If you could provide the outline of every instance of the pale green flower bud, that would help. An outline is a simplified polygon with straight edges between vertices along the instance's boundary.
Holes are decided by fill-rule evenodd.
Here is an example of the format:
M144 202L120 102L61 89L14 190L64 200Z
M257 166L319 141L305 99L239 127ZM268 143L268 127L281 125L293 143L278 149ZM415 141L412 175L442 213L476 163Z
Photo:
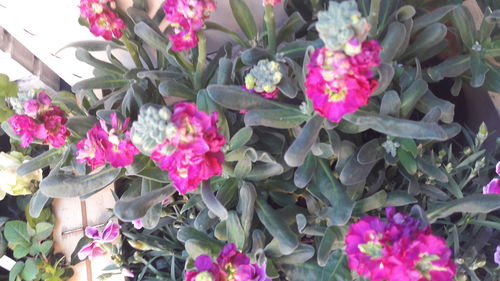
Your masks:
M352 1L344 1L340 3L331 1L329 4L329 10L318 12L318 21L315 25L320 37L328 48L334 51L346 49L349 53L357 54L356 44L349 46L345 46L352 38L357 38L359 44L366 39L370 27L366 19L361 17L361 14L355 1L351 0Z
M252 68L245 78L245 85L247 89L252 89L259 93L266 92L266 93L273 92L277 87L283 77L280 64L277 62L265 59L259 61L257 65Z
M31 159L29 156L25 156L21 152L13 151L9 153L0 152L0 177L2 180L0 184L0 198L3 199L6 193L15 196L32 194L42 179L42 170L40 169L22 177L18 176L16 170L21 164Z
M133 144L145 155L150 155L157 146L165 141L166 138L170 138L176 134L176 127L169 123L172 114L167 107L161 107L153 105L145 105L141 107L138 120L133 123L131 131L131 139Z

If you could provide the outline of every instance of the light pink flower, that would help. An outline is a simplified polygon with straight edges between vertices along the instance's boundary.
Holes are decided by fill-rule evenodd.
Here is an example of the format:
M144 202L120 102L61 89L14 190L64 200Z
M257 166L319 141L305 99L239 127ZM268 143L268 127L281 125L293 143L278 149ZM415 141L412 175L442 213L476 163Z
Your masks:
M133 220L132 223L135 229L139 230L143 228L143 224L141 219L136 219L138 220Z
M500 246L499 244L496 248L496 251L494 255L494 259L495 263L499 264L497 265L500 266Z
M196 33L202 29L205 21L210 15L210 13L216 9L216 3L212 0L166 0L163 5L166 20L170 23L173 29L173 34L168 35L173 44L172 49L175 51L179 51L188 50L195 47L198 42L197 34Z
M379 51L380 53L380 47L376 41L368 41L363 43L361 53L353 56L349 56L339 51L332 51L324 47L316 50L311 57L310 63L307 66L308 72L305 84L307 96L311 99L315 110L321 115L327 118L333 122L339 122L343 117L346 114L355 112L358 108L367 104L370 96L379 84L373 77L371 68L380 64Z
M276 6L276 5L280 4L282 0L263 0L263 4L266 5Z
M220 151L225 142L225 137L218 131L217 124L217 113L215 112L210 116L204 112L198 110L194 104L182 102L175 105L172 117L172 121L176 128L176 134L172 137L156 147L151 156L154 161L157 162L160 168L169 172L169 176L172 180L176 189L182 194L184 194L197 188L199 184L202 180L207 180L216 175L220 175L222 171L222 164L224 160L224 154Z
M116 113L111 113L111 128L109 128L103 119L87 132L87 138L83 139L77 143L77 159L81 162L86 162L94 169L107 163L110 163L113 167L118 168L124 167L133 163L135 155L139 153L138 149L133 145L130 139L130 133L128 129L129 117L122 123L117 117Z
M483 187L483 194L500 194L500 179L494 178L496 179L492 179L487 185Z
M115 12L114 13L108 5L112 1L108 0L80 0L80 15L88 21L90 31L96 36L101 36L107 40L112 40L113 38L120 39L122 35L122 31L121 30L126 28L124 23Z
M496 171L497 175L499 175L500 177L500 160L496 165Z
M102 243L110 243L114 241L118 237L120 229L119 225L111 221L110 220L102 231L100 231L94 227L86 227L85 232L85 236L93 240L93 241L87 244L78 252L78 256L80 260L82 260L88 257L92 258L98 256L105 254L107 252L99 246Z

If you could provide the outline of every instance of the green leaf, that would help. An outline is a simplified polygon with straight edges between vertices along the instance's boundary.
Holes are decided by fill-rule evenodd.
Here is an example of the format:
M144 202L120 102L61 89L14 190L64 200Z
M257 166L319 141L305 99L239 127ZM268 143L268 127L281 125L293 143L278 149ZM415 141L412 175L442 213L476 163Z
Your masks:
M40 184L40 190L47 196L53 198L68 198L84 196L95 192L109 185L119 176L121 169L109 168L105 168L100 171L93 174L80 176L76 176L64 174L52 174L42 180Z
M184 99L193 100L196 96L194 92L191 88L189 88L183 84L172 80L169 80L161 82L158 88L161 95L165 97L179 97Z
M266 59L271 60L273 59L273 55L263 48L259 48L255 47L257 48L251 48L244 51L241 55L241 61L246 65L252 66L253 65L257 65L257 63L261 60Z
M342 184L349 186L360 184L366 181L366 179L378 160L382 159L379 156L377 161L370 162L366 164L361 164L357 159L358 152L357 154L352 156L347 162L343 168L340 174L339 178Z
M414 108L420 99L427 93L428 89L428 84L422 79L416 79L401 95L401 114L405 119L409 118Z
M172 57L168 52L170 48L169 43L167 38L160 33L154 28L144 22L138 22L134 27L134 33L150 46L156 49L166 57Z
M334 226L329 226L325 232L323 238L322 238L318 248L317 261L319 266L324 267L327 263L329 259L331 251L341 249L344 244L344 233L340 227Z
M161 217L162 207L161 201L154 205L150 206L149 204L143 204L142 207L151 206L147 211L145 215L141 219L142 222L145 229L154 229L158 224ZM141 184L141 196L145 196L154 191L162 188L162 184L154 181L143 178ZM158 202L160 197L158 196Z
M345 255L343 251L335 251L330 257L327 264L323 268L321 275L320 281L342 281L352 279L351 274L347 264L347 260Z
M439 81L447 77L458 77L470 68L470 56L466 55L458 55L460 56L455 56L446 60L442 62L436 66L428 68L427 72L430 78L435 81Z
M48 166L51 164L56 163L60 160L64 152L64 148L53 148L49 150L26 162L19 166L17 170L17 174L21 177L28 175L30 173Z
M243 127L243 128L239 130L236 134L234 134L229 143L231 150L236 150L246 144L251 138L253 134L253 129L250 127Z
M97 51L105 51L108 47L108 46L113 49L115 49L119 48L124 49L124 47L120 45L119 45L112 41L96 40L86 40L84 41L79 41L70 43L57 51L56 54L67 48L81 48L90 52Z
M295 38L295 33L299 31L307 24L306 22L302 17L299 12L295 12L290 16L285 24L280 30L277 37L277 44L278 44L284 41L293 41Z
M85 138L87 133L98 121L94 116L73 116L68 119L68 121L66 125L71 132L78 137L83 138Z
M278 54L286 59L288 58L293 59L300 59L304 58L305 53L308 48L310 47L317 48L321 48L324 44L321 40L318 40L314 41L294 41L284 45L281 49L278 50Z
M162 183L168 183L170 182L170 178L168 177L168 173L164 171L157 167L148 167L143 170L139 173L137 175L141 177Z
M302 129L301 133L295 140L289 148L285 154L284 158L286 163L292 167L297 167L303 164L305 159L308 154L318 135L324 120L325 119L317 114L310 119Z
M237 213L234 211L230 211L228 214L226 225L227 230L228 242L233 243L235 243L238 249L243 249L243 248L245 244L245 233L242 226L239 218Z
M17 97L18 91L18 87L16 83L14 82L10 82L10 80L8 76L0 73L0 97L2 98L13 97Z
M31 245L31 238L27 230L27 223L23 221L15 220L14 221L10 221L5 224L4 231L4 235L7 240L10 244L20 244Z
M417 35L412 44L409 45L404 54L404 59L408 59L413 58L417 54L425 51L440 43L445 37L447 33L447 28L444 24L438 23L433 23L425 28L422 32Z
M240 27L243 32L249 40L255 39L257 35L257 29L255 21L251 12L244 0L229 0L229 1L234 18Z
M207 180L206 180L202 182L201 194L203 202L204 202L208 209L216 215L222 220L226 220L228 217L228 213L226 209L215 196L212 189L209 181Z
M449 182L448 181L448 176L440 169L434 165L429 163L426 161L418 157L417 161L418 167L422 172L426 174L430 177L436 179L436 180L445 183Z
M299 246L292 254L283 256L276 260L277 263L282 264L287 264L292 265L305 263L306 262L314 256L315 250L313 246L305 244L300 244Z
M471 67L470 65L471 72L471 76L472 76L469 83L471 86L475 88L480 87L484 84L486 77L486 75L489 70L489 69L485 63L484 63L482 58L481 58L479 53L475 51L471 51Z
M455 213L470 213L474 214L479 213L488 213L500 209L500 194L474 194L469 196L437 205L437 206L426 211L430 223L433 223L437 220L441 218L445 218Z
M315 156L311 153L309 153L306 158L304 163L296 169L295 173L294 174L294 183L297 187L302 188L306 187L308 185L312 178L314 173L315 165L317 164L315 160Z
M147 71L141 71L137 73L137 77L141 79L149 78L153 80L159 80L161 81L171 79L181 79L185 76L181 73L176 71L153 70L149 70Z
M9 273L9 281L17 281L19 280L18 277L21 273L22 272L25 265L24 262L20 261L18 261L14 266Z
M416 107L420 112L424 113L428 113L437 108L438 108L440 112L440 116L439 118L442 122L447 123L452 123L454 118L455 109L455 105L447 100L441 99L435 96L432 92L428 91L417 103Z
M34 218L38 218L40 215L43 209L49 200L50 198L46 196L39 190L37 190L33 195L30 200L29 205L29 215Z
M76 53L76 55L75 55L77 59L98 69L113 75L123 75L125 72L120 68L110 63L97 59L93 56L87 51L81 48L77 48Z
M379 139L374 139L364 144L360 149L357 155L357 159L356 160L360 163L358 164L364 165L376 162L380 160L384 157L386 153L385 149L381 146L380 141Z
M418 152L417 146L414 140L410 139L406 139L402 138L397 140L400 144L402 149L410 153L414 157L416 157Z
M123 78L118 77L114 76L100 76L102 77L89 78L76 83L72 88L72 92L78 92L83 90L94 89L113 89L123 87L129 84L129 81Z
M362 215L370 211L384 207L386 204L388 196L386 192L383 190L381 190L370 196L362 199L356 202L354 208L353 213L357 215Z
M282 108L287 109L292 108L293 110L294 107L283 104L270 100L264 98L260 96L241 89L241 87L235 86L215 85L211 85L207 88L210 98L218 104L226 108L234 110L249 110L256 109L260 110L265 109L278 109Z
M230 59L224 57L219 59L219 65L217 73L217 84L223 85L227 85L231 84L232 77L233 63Z
M383 62L389 63L393 61L398 52L403 45L405 41L406 31L404 24L397 22L392 22L389 26L386 35L381 43L382 49L380 54L380 58L381 58Z
M415 198L404 191L397 190L389 193L384 207L393 206L397 207L398 206L404 206L416 203L419 202Z
M247 240L250 233L255 210L255 202L257 195L255 188L251 183L246 182L242 182L240 185L239 195L238 212L241 213L241 222L245 235Z
M41 254L45 256L48 256L53 246L54 242L50 240L46 240L48 241L45 241L38 246L38 249Z
M412 175L416 174L417 170L417 163L415 159L411 154L406 151L402 149L398 149L397 154L401 164L406 171L411 175Z
M24 267L20 275L21 276L23 280L30 281L34 280L37 276L39 272L39 270L36 263L34 259L30 258L26 260Z
M246 113L244 117L244 121L246 126L263 126L272 128L285 129L294 128L300 125L308 119L308 116L304 114L299 110L295 109L269 109L265 110L251 110Z
M393 66L388 64L382 63L377 69L378 77L379 75L378 82L378 86L376 90L372 93L372 96L376 96L381 94L386 91L386 90L389 86L391 83L395 73Z
M429 12L425 13L419 17L415 18L413 26L412 33L416 33L422 29L430 25L431 24L439 21L446 16L446 15L457 7L456 5L446 5L448 6L443 6Z
M390 136L408 138L420 140L447 140L448 136L442 127L434 123L427 123L395 118L358 110L357 113L345 115L343 119L360 126L367 127Z
M23 258L29 254L30 254L30 244L17 244L13 250L13 254L14 258L19 259Z
M274 209L273 209L265 202L261 199L259 197L256 201L256 211L259 218L262 223L271 234L275 238L279 241L279 247L282 254L288 255L292 253L299 245L299 241L297 236L283 220L279 217Z
M467 47L471 48L475 41L474 35L475 31L475 26L473 17L468 8L463 5L459 5L453 10L452 14L453 24L457 29L460 36L463 42Z
M47 239L52 233L52 232L54 225L50 223L46 222L39 222L41 223L37 223L35 229L36 234L35 234L34 238L40 241Z
M150 209L157 204L162 202L166 198L170 196L176 192L176 189L172 186L167 186L166 188L158 189L147 193L138 197L122 199L119 200L115 203L114 210L115 215L120 219L124 221L132 221L144 217L148 211Z

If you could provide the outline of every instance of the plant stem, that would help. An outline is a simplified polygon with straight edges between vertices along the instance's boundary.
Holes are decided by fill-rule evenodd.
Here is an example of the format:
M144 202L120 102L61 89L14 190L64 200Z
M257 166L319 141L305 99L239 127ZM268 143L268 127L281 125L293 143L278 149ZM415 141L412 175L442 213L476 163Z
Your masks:
M265 8L264 20L265 22L267 32L268 44L268 50L274 54L276 51L277 44L276 40L275 25L275 16L272 5L266 5Z
M198 39L198 56L197 60L196 71L194 77L194 87L196 91L200 90L203 87L202 82L202 76L204 69L206 61L206 57L207 53L206 48L206 38L203 30L197 33Z
M121 38L121 40L124 44L131 56L135 64L138 68L142 68L143 66L141 61L138 55L138 52L133 43L131 42L126 34L124 34Z

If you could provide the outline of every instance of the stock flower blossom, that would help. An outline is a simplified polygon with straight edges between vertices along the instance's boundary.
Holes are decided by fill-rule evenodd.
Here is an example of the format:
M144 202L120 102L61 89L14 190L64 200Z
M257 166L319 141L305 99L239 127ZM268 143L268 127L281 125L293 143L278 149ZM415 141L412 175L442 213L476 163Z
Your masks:
M264 5L268 5L275 6L281 3L282 0L264 0L263 3Z
M444 239L432 234L429 227L421 227L419 221L404 214L396 212L394 207L388 207L386 211L387 221L385 222L375 217L364 217L358 222L351 225L345 239L349 267L360 275L373 281L451 281L456 272L456 267L451 257L451 250L447 247Z
M143 228L143 223L141 219L136 219L138 220L133 220L132 223L135 229L139 230Z
M497 265L500 266L500 246L499 244L496 248L496 251L494 255L494 259L495 263L499 264Z
M367 104L370 96L379 84L373 77L371 68L380 65L380 59L379 55L381 47L376 41L367 41L362 44L362 52L353 56L349 56L340 51L333 51L324 47L316 50L311 57L310 63L307 66L308 72L305 84L307 96L311 99L315 110L321 115L327 118L333 122L339 122L343 117L346 114L355 112L358 108Z
M43 144L49 144L55 147L59 147L65 144L66 138L71 134L65 125L67 122L66 113L56 105L51 104L51 99L44 91L37 93L29 94L30 98L22 97L10 101L15 109L17 114L10 117L8 121L15 133L21 136L21 147L27 147L31 143L36 140L42 141Z
M209 17L211 12L215 10L216 6L215 2L212 0L166 0L164 3L163 8L165 12L165 18L170 23L173 28L173 33L168 34L169 39L173 42L172 50L176 51L180 51L192 49L197 45L198 41L197 32L202 29L205 21Z
M283 77L281 70L280 64L277 62L265 59L259 61L257 65L253 67L250 71L245 77L245 83L243 89L260 95L265 98L270 99L276 99L279 92L278 85Z
M118 119L116 113L111 113L111 128L109 128L104 120L102 120L94 125L87 133L87 137L77 143L77 160L81 162L86 162L93 169L109 163L116 168L124 167L132 164L134 160L134 156L138 154L139 150L133 145L130 139L130 133L128 127L130 118L125 119L123 123Z
M201 255L196 258L195 263L196 270L186 271L185 276L185 281L225 281L225 274L222 270L218 264L214 263L211 257L207 255Z
M151 155L152 159L157 162L160 168L169 172L169 176L172 180L176 189L182 194L184 194L197 188L199 184L202 180L206 180L216 175L220 175L222 171L222 164L224 160L224 154L220 151L225 142L225 137L218 131L217 124L217 113L215 112L210 116L204 112L198 110L194 104L182 102L175 105L171 121L175 128L175 133L170 137L156 147Z
M496 165L496 171L497 175L499 175L500 177L500 160Z
M114 13L108 5L114 2L111 0L80 0L80 16L88 21L90 31L96 36L101 36L107 40L112 40L113 38L120 39L122 35L122 31L120 31L126 27L124 23L115 12Z
M85 236L93 240L84 246L82 248L78 253L78 256L81 261L88 257L93 258L105 254L106 252L101 246L101 244L114 242L113 241L119 236L120 226L110 220L102 231L100 231L94 227L86 227L85 232Z
M500 194L500 179L496 178L494 179L492 179L487 185L483 187L483 194Z

